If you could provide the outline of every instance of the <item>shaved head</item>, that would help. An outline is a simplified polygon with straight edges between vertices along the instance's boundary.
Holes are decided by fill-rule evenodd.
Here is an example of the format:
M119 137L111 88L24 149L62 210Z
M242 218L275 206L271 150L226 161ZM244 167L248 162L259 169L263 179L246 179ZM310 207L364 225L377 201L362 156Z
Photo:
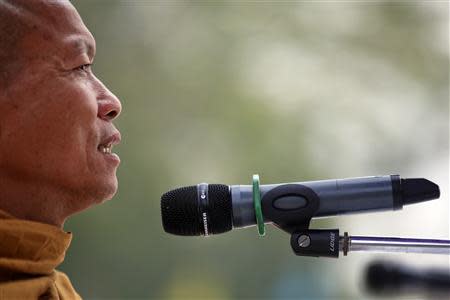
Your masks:
M119 157L110 150L120 141L120 134L111 122L120 114L121 106L119 99L107 89L95 75L91 67L94 62L96 44L92 35L71 3L66 0L0 0L0 208L19 218L61 226L66 218L93 205L112 198L117 190L116 170L120 162Z
M40 53L33 53L34 58L24 51L31 41L26 42L26 38L32 33L39 33L38 36L41 40L48 41L55 38L55 33L68 29L65 20L79 19L79 16L72 4L67 0L45 0L39 1L31 0L0 0L0 88L5 90L13 83L15 78L21 71L29 59L35 58ZM34 34L33 42L39 42Z
M5 89L9 86L12 77L14 73L17 73L20 66L20 51L19 44L26 33L30 30L29 26L21 16L23 13L23 9L19 6L17 2L12 3L12 2L4 0L0 0L0 58L0 88Z

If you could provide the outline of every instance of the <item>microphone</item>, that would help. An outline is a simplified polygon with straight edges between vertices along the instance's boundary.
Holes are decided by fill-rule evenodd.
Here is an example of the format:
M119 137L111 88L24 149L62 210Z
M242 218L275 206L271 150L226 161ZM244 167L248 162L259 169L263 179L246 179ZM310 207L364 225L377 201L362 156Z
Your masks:
M412 293L423 292L435 294L445 294L450 295L450 269L446 268L438 269L434 268L422 269L418 269L392 262L386 261L374 261L367 267L365 277L365 283L368 290L374 294L393 294L397 295L401 293Z
M300 228L307 229L311 218L326 217L352 213L401 209L403 206L439 198L440 194L438 185L426 179L421 178L403 179L398 175L367 177L261 185L259 190L263 223L271 223L292 234ZM257 225L259 214L255 207L255 196L252 185L231 185L202 183L195 186L190 186L174 189L165 193L161 197L161 211L163 228L168 233L184 236L207 236L227 232L235 228L242 228Z

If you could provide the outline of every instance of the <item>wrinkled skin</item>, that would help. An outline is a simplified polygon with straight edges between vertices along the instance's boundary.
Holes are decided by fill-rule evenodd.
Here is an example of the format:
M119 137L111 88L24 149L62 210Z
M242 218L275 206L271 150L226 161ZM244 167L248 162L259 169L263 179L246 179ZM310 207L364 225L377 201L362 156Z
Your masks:
M118 187L116 173L120 159L114 154L104 154L98 147L106 143L117 144L120 140L120 134L111 122L121 113L121 102L94 75L91 68L95 53L95 40L83 23L75 8L67 0L56 1L0 0L0 10L6 11L16 23L26 27L14 49L17 59L12 65L17 67L10 70L8 85L0 93L0 208L19 218L41 222L62 227L66 218L93 205L112 198ZM0 43L4 33L0 32Z

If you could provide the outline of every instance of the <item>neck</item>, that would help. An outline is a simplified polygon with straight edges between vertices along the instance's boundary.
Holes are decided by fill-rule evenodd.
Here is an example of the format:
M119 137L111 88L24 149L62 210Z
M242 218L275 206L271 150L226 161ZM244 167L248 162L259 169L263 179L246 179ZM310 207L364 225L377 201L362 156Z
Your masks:
M17 218L48 224L62 228L66 219L70 214L70 207L67 207L67 203L74 203L68 199L67 194L60 190L53 189L41 184L32 183L28 184L14 180L10 180L0 175L0 209L12 215Z

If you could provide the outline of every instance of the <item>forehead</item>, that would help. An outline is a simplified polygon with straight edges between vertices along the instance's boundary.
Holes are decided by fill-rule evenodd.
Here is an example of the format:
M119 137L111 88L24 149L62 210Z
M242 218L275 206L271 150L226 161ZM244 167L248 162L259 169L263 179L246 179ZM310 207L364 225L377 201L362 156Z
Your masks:
M95 41L92 35L84 24L75 8L67 0L14 0L14 3L18 4L18 18L21 18L26 23L30 30L28 35L24 39L24 49L31 55L38 47L41 52L46 47L46 51L39 53L59 54L65 56L71 56L81 52L86 53L91 57L95 54Z

